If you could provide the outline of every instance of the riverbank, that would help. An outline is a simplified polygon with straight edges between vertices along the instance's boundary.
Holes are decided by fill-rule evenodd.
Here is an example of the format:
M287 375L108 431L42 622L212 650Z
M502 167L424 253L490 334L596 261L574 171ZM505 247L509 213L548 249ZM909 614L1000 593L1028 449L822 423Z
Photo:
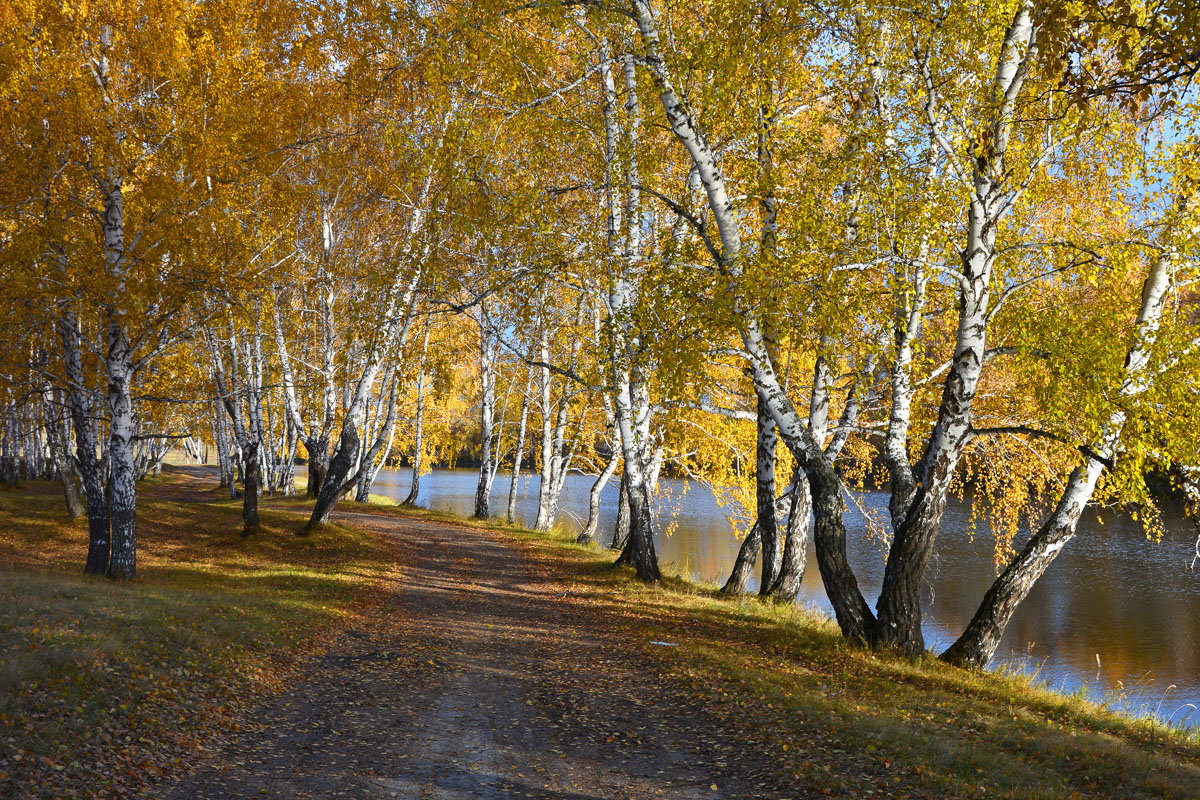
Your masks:
M676 581L648 587L609 567L611 555L563 539L416 510L343 503L330 527L302 540L290 535L306 518L303 500L263 499L264 532L246 541L239 536L238 505L205 481L174 471L141 489L140 579L124 585L79 577L85 530L58 521L62 502L50 483L0 495L0 645L5 653L0 711L0 797L115 797L308 796L414 797L679 798L1192 798L1200 795L1200 746L1195 735L1111 713L1081 699L1056 695L1014 678L881 657L844 648L830 623L801 609L719 598L710 589Z
M1170 727L1150 718L1132 718L1078 696L1066 696L1036 685L1025 676L960 670L931 659L915 662L858 651L844 646L832 621L795 606L765 604L751 598L728 599L714 590L674 578L652 587L632 581L630 571L611 569L612 554L575 544L574 540L506 527L504 534L567 586L565 591L584 602L605 606L624 619L631 638L672 645L648 647L665 680L685 681L720 720L747 737L747 747L765 748L779 757L777 778L790 782L797 796L929 798L1192 798L1200 796L1200 741L1195 730Z
M1200 653L1200 581L1192 568L1196 535L1193 524L1170 509L1164 509L1164 538L1148 537L1138 521L1110 510L1085 511L1076 536L1018 609L997 649L995 669L1025 672L1062 693L1085 691L1094 699L1189 726L1200 726ZM972 617L986 588L996 577L994 535L972 515L972 504L951 498L927 577L923 633L933 650L952 644ZM701 583L724 583L741 545L713 492L698 483L665 479L660 482L658 552L665 571ZM887 553L883 542L869 533L866 516L887 519L887 493L856 494L846 508L848 558L868 601L879 595ZM463 517L472 514L478 474L467 470L435 470L421 478L420 505ZM558 518L565 531L580 528L587 515L592 476L571 474L565 483ZM533 525L537 510L538 480L523 475L515 495L517 524ZM382 469L372 495L405 498L409 493L411 474L403 469ZM612 480L601 494L599 531L606 542L615 524L618 508L617 486ZM801 588L801 603L831 613L816 566L808 570ZM509 476L498 475L492 505L499 514L507 507ZM810 544L807 563L817 563Z

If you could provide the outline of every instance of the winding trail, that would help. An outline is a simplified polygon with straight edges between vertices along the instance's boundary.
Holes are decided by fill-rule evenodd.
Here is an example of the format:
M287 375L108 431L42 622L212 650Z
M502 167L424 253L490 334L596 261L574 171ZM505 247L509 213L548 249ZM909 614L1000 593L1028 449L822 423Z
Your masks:
M333 650L314 661L307 679L271 702L193 775L155 794L174 800L209 798L497 798L554 798L564 800L665 797L694 800L756 796L732 780L738 765L725 763L708 744L723 736L718 724L687 689L658 679L648 642L629 641L618 615L579 600L524 555L520 546L500 533L439 521L342 510L335 519L387 535L394 543L403 574L372 621L351 627Z

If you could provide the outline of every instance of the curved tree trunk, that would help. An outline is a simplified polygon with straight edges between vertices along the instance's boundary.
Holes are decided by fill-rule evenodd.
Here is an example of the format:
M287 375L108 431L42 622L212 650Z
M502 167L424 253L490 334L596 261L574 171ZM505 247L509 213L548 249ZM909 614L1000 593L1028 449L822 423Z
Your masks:
M793 479L791 500L781 569L768 595L775 601L782 603L794 602L799 593L806 568L808 534L812 509L811 496L807 480L802 471L797 469Z
M720 590L720 594L734 596L745 595L761 546L761 530L757 519L747 534L740 547L729 577Z
M1076 468L1068 480L1067 488L1052 514L992 584L964 632L941 656L942 660L959 666L981 668L991 659L1013 614L1060 551L1075 534L1077 522L1092 493L1104 466L1100 461L1089 458L1086 464Z
M417 265L407 277L398 274L386 294L380 309L381 330L364 352L357 378L347 386L347 402L337 447L332 457L308 523L297 534L304 535L327 523L335 506L357 481L363 463L371 463L385 443L378 435L364 456L361 450L361 430L365 422L370 394L377 378L389 357L403 353L414 315L417 288L422 276L421 266ZM389 404L389 413L394 413L394 402ZM392 371L398 370L398 363L392 363Z
M399 370L389 370L385 375L380 391L380 397L375 407L374 418L371 424L377 428L367 437L374 442L384 442L381 452L376 445L363 449L358 472L356 502L365 503L369 502L373 482L389 457L394 440L395 426L395 406L397 387L400 379ZM386 406L387 414L384 421L380 423L379 416Z
M1013 614L1035 584L1066 544L1075 534L1079 517L1090 500L1107 461L1119 454L1121 436L1126 420L1126 410L1119 408L1111 413L1094 446L1088 449L1085 462L1074 469L1052 514L993 583L964 632L940 657L947 662L963 666L982 667L991 659ZM1170 255L1164 252L1153 264L1143 285L1134 341L1126 356L1120 394L1127 401L1144 392L1148 385L1146 374L1162 316L1172 284L1173 263Z
M343 426L337 450L329 462L328 471L321 482L320 489L309 520L306 526L300 530L301 535L307 533L313 529L328 523L333 510L337 503L353 486L353 481L346 481L345 476L349 475L354 466L360 445L360 439L356 425L352 422L346 422Z
M1006 148L1016 118L1015 103L1027 74L1030 60L1036 57L1038 29L1033 0L1021 0L1005 33L995 71L992 147L971 165L974 191L969 198L958 315L953 362L945 380L938 414L921 464L920 483L901 526L895 530L877 606L878 618L870 643L877 648L893 649L914 657L926 651L922 632L921 585L939 532L950 484L971 432L973 401L983 368L989 320L989 305L998 226L1012 200L1004 200L1007 179Z
M875 622L874 615L863 598L845 553L845 531L840 480L790 402L774 369L755 309L738 308L741 338L748 355L756 390L769 407L780 434L808 475L814 500L817 522L814 535L823 581L843 635L850 641L866 641ZM733 280L742 276L739 222L716 157L696 124L696 117L676 90L663 55L655 16L646 0L633 0L631 7L645 50L646 64L656 84L661 104L674 135L688 152L707 197L723 250L717 255L720 268Z
M605 486L615 472L620 460L619 450L614 447L608 463L598 477L591 488L589 496L589 510L588 521L577 537L577 544L590 544L595 540L599 519L600 497Z

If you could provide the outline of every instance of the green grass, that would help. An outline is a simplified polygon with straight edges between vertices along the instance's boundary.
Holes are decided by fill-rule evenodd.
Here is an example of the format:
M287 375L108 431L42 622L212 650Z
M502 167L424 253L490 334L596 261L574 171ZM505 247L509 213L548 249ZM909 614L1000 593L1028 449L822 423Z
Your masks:
M266 501L262 507L263 531L248 540L240 536L240 504L223 491L186 490L177 475L168 474L140 485L138 578L123 584L80 574L86 550L86 525L66 522L56 485L34 482L16 491L0 493L0 700L0 797L124 796L159 776L169 774L236 721L240 712L261 696L282 690L301 664L348 619L362 612L378 584L396 566L384 542L368 533L335 525L303 539L293 534L306 518L298 501Z
M1078 695L1063 695L1037 685L1024 676L956 669L931 658L914 662L846 647L833 621L794 605L777 606L750 598L724 599L711 588L672 578L652 587L634 581L630 570L610 568L613 554L577 545L572 537L539 535L510 526L487 524L515 539L567 584L573 595L607 608L628 621L628 634L641 641L664 640L679 644L677 648L647 648L666 673L689 684L734 731L780 754L785 778L799 796L918 798L1190 798L1200 797L1200 746L1195 731L1168 727L1155 720L1124 716ZM433 512L388 509L380 513L416 514L432 519L449 519Z

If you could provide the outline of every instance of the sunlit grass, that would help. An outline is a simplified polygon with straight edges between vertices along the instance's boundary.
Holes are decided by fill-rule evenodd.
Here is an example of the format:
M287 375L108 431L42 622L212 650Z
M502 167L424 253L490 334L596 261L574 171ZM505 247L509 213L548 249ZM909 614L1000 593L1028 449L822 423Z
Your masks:
M259 696L281 690L327 636L377 594L383 579L396 565L384 541L362 531L332 524L313 537L296 537L307 510L301 501L263 499L261 533L245 539L240 534L240 501L230 500L227 491L199 487L180 499L179 477L169 473L139 486L138 578L130 584L81 575L86 549L86 523L67 523L55 484L33 482L19 490L0 493L0 722L0 796L47 797L126 796L135 787L174 771Z
M744 723L764 732L785 761L798 796L977 798L1200 798L1200 745L1194 730L1169 727L1156 720L1126 716L1078 695L1065 695L1035 684L1026 676L954 669L932 658L916 661L874 654L846 646L830 618L802 607L720 597L713 588L671 578L654 587L631 580L631 571L610 568L614 554L575 544L573 537L538 535L515 527L487 523L524 543L534 556L556 564L574 594L611 607L630 620L630 633L641 641L664 640L680 645L662 656L662 669L709 695L714 710L735 725ZM447 515L406 510L394 511L445 520Z
M124 585L79 575L86 546L86 526L65 524L55 486L40 483L0 495L0 776L0 796L87 796L80 786L98 785L100 795L123 796L149 779L173 772L261 695L283 689L332 631L380 593L393 565L385 544L368 533L332 524L309 538L292 535L304 524L310 504L300 499L265 499L262 534L241 538L238 502L214 487L177 499L177 475L146 484L140 500L139 580ZM1200 798L1200 747L1193 732L1122 715L1077 695L1056 694L1020 675L969 672L928 659L915 662L847 648L830 619L802 608L718 597L712 588L672 578L649 587L608 566L614 555L578 545L569 537L539 535L494 522L477 523L430 511L371 504L370 511L501 529L550 566L575 595L617 614L634 642L671 641L678 648L649 648L664 674L691 685L733 734L753 728L779 754L798 796L978 798Z

